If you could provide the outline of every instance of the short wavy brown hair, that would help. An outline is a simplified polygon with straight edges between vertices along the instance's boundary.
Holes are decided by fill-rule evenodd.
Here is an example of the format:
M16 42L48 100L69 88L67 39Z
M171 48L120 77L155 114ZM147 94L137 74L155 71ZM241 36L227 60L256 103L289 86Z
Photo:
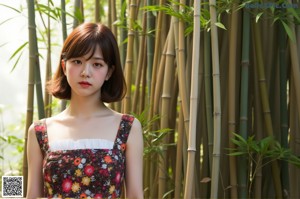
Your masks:
M58 67L52 79L49 83L48 89L51 94L56 97L60 99L71 99L71 88L67 81L61 62L63 60L67 60L71 58L81 57L91 52L93 56L97 46L99 46L102 52L103 56L105 62L113 71L109 80L105 81L101 89L101 100L106 103L119 101L122 100L125 95L126 91L126 85L122 68L120 58L119 50L117 42L113 34L110 29L106 26L102 24L94 23L83 23L74 29L67 38L64 43L61 54L60 58L60 62Z

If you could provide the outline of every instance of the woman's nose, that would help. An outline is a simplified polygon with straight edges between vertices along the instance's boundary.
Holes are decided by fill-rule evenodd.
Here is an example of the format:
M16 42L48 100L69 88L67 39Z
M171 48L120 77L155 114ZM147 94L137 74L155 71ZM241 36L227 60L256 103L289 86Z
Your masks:
M92 68L88 65L90 64L86 64L83 69L81 73L81 76L84 77L90 77L91 73L90 68Z

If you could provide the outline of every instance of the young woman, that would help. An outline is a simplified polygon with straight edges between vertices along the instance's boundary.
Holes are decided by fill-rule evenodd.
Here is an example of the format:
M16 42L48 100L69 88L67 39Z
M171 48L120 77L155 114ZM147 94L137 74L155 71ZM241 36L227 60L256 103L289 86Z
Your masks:
M126 88L120 60L117 42L111 31L104 25L92 23L84 23L76 28L68 37L65 42L62 50L60 64L50 84L50 92L57 98L70 100L67 109L55 116L36 122L29 127L27 154L28 152L28 181L27 198L47 197L52 198L120 198L124 181L126 198L143 198L142 172L143 154L143 141L141 125L139 121L131 116L113 111L104 104L121 100L124 96Z

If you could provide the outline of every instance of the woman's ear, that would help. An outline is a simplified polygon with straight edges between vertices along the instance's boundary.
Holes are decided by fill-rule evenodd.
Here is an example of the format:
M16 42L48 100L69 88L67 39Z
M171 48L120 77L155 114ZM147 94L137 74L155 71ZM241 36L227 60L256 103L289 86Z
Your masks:
M63 70L64 74L66 70L65 64L66 66L65 62L66 61L62 59L61 62L61 66Z
M105 80L108 81L109 80L111 76L114 71L115 67L113 64L111 68L110 67L107 73L106 78Z

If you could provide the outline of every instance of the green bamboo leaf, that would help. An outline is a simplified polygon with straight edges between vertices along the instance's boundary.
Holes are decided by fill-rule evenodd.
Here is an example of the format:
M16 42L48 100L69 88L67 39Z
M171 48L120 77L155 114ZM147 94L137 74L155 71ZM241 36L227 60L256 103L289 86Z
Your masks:
M9 59L10 62L23 48L29 43L27 42L26 42L20 46L11 56Z
M291 13L292 15L292 16L296 18L299 23L300 21L300 14L296 12L297 11L293 8L287 8L287 11Z
M282 20L281 21L282 23L286 32L290 39L294 42L296 41L295 37L292 31L288 25Z
M241 141L233 139L230 140L236 145L240 147L243 147L248 146L246 144Z
M235 136L236 137L237 137L239 141L243 142L244 145L247 145L247 141L241 136L239 134L233 133Z
M239 151L237 152L230 153L227 155L234 156L238 156L248 154L245 152Z
M260 18L263 14L263 12L259 13L256 15L255 22L257 23Z
M7 142L7 138L3 136L0 136L0 138L2 141Z
M269 148L273 141L274 140L273 137L269 136L270 137L267 137L259 141L259 144L261 151L262 154L266 154L268 152Z
M10 72L13 72L16 67L18 64L21 57L23 53L23 51L22 51L15 62Z
M15 8L4 4L0 4L0 6L6 7L20 14L22 12L20 11L19 10Z
M14 57L18 55L18 56L14 64L13 65L12 70L11 68L11 72L14 71L14 70L18 64L22 55L24 51L20 51L29 43L27 42L24 43L24 44L17 49L9 59L10 62Z
M2 25L11 20L15 18L14 17L10 17L12 18L9 18L1 22L0 25Z
M223 24L219 22L216 22L215 25L220 28L226 30L227 30Z
M2 44L1 43L0 48L8 44L8 42Z
M60 14L58 13L60 13L58 8L52 8L48 6L41 4L37 4L37 10L41 12L46 15L55 20L60 19Z

